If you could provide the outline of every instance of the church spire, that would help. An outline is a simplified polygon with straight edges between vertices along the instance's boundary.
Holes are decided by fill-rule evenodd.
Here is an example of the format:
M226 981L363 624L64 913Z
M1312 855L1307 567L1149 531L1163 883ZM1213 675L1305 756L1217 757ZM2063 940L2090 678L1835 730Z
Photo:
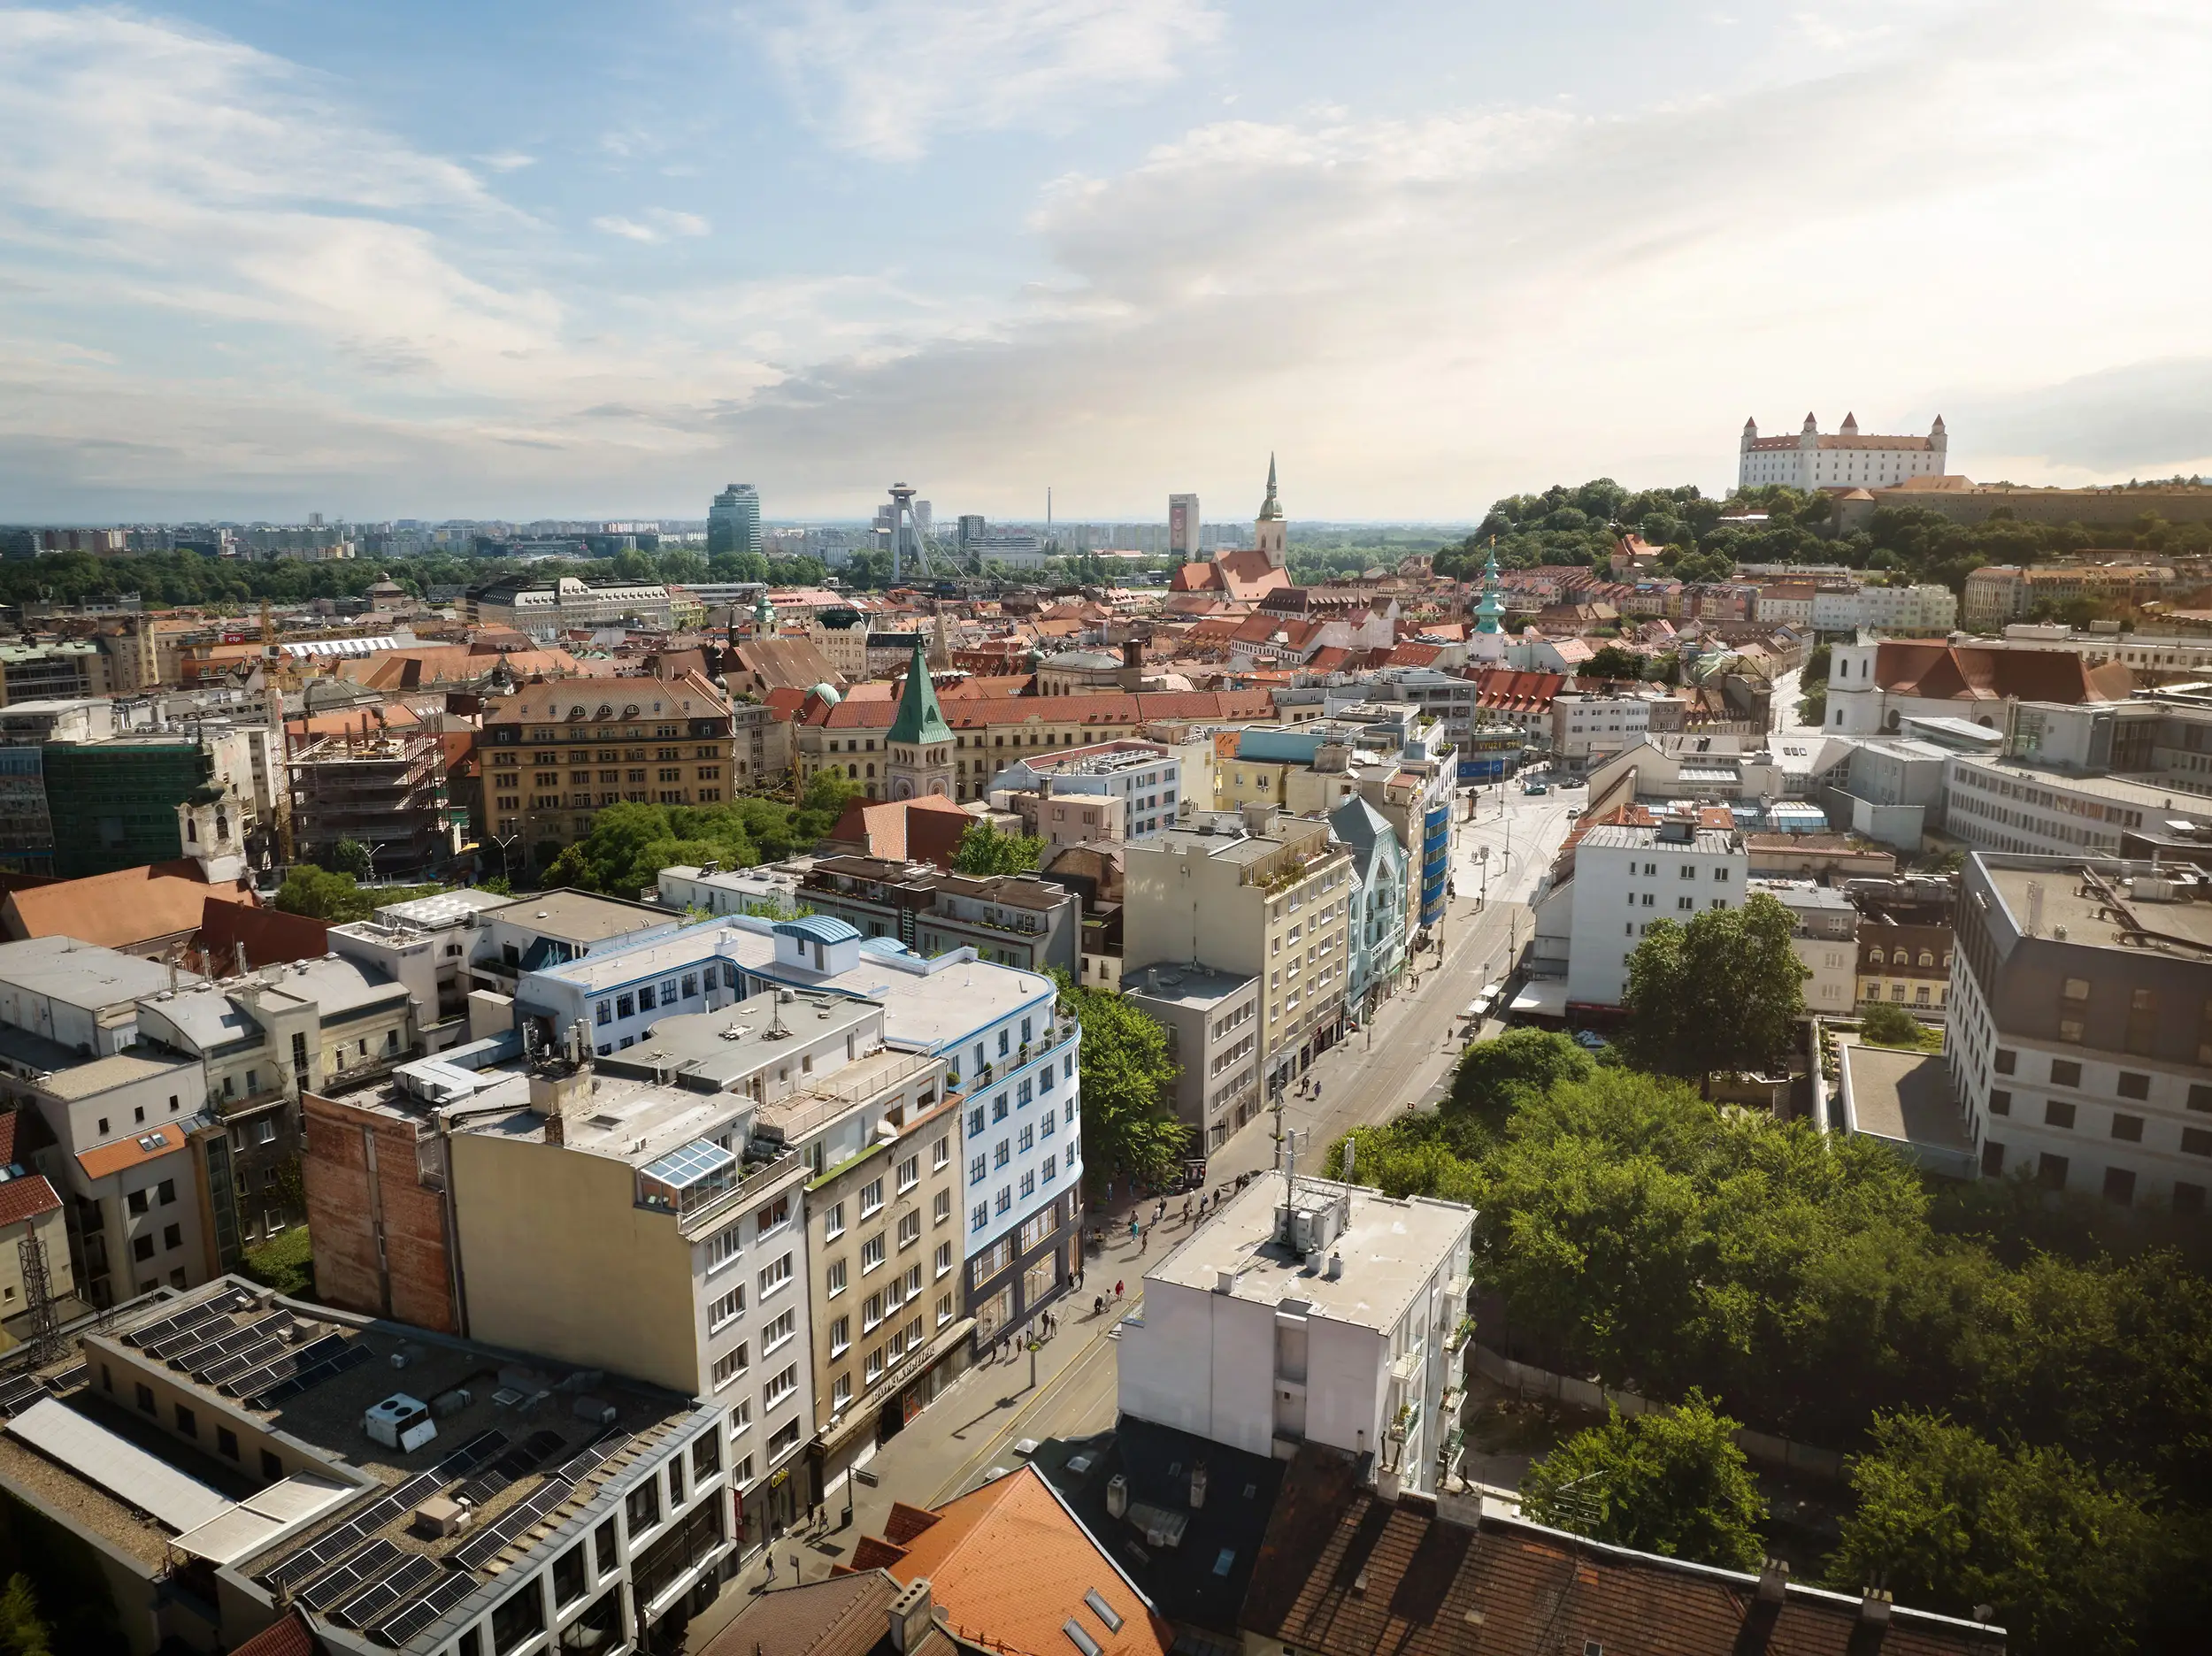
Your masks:
M1258 515L1259 521L1279 521L1283 516L1278 494L1277 471L1275 456L1271 451L1264 500Z
M941 712L926 661L923 636L918 632L913 635L912 657L895 720L887 735L887 744L926 745L953 742L954 736Z

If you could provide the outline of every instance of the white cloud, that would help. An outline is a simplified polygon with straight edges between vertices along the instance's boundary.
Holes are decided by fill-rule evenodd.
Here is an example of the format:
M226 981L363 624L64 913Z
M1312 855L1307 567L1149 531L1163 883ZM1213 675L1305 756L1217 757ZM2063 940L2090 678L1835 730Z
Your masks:
M767 0L741 8L740 16L758 28L809 120L829 142L881 160L909 161L920 157L941 132L1022 126L1064 127L1083 104L1156 88L1178 78L1185 56L1220 37L1224 15L1206 0Z
M653 208L645 211L641 219L618 215L601 216L591 220L595 228L618 237L646 243L658 243L672 236L694 237L707 234L711 227L706 219L695 214Z
M480 164L494 172L503 173L526 168L536 164L537 157L523 152L509 150L488 154L477 157Z

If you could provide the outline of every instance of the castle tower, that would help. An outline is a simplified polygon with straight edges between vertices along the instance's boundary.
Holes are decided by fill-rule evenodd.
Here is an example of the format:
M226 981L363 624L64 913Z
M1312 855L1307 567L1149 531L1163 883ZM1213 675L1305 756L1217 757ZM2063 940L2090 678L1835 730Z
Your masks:
M1942 418L1939 415L1934 420L1930 434L1931 445L1939 458L1936 470L1939 474L1947 470L1943 457L1947 454L1947 435Z
M1271 568L1281 569L1285 566L1286 549L1286 525L1279 500L1275 456L1271 453L1270 466L1264 499L1255 525L1255 548L1266 554Z
M914 639L912 656L897 715L886 738L886 797L895 801L933 795L949 799L955 798L955 736L942 715L926 661L922 638L918 632Z
M1840 434L1847 437L1854 437L1860 434L1855 414L1848 411L1839 429Z

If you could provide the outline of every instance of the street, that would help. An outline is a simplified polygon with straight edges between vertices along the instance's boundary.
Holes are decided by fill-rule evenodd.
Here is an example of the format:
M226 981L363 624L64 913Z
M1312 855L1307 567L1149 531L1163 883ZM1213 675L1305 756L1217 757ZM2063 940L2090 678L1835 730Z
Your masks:
M877 1452L852 1486L853 1522L841 1524L845 1490L833 1491L826 1530L787 1536L772 1546L777 1574L770 1583L759 1560L692 1630L694 1649L761 1584L788 1583L795 1560L804 1577L817 1579L849 1557L858 1536L881 1533L894 1501L934 1506L979 1484L994 1469L1018 1467L1017 1440L1082 1436L1109 1428L1116 1419L1118 1330L1121 1317L1141 1314L1143 1269L1189 1237L1179 1197L1141 1248L1128 1239L1125 1200L1093 1214L1114 1239L1087 1261L1084 1285L1055 1306L1056 1330L1038 1350L974 1367ZM1513 781L1480 797L1476 820L1454 822L1453 878L1458 893L1441 924L1442 948L1414 955L1404 986L1381 1004L1372 1031L1353 1031L1310 1070L1320 1096L1301 1096L1294 1086L1284 1100L1281 1124L1298 1132L1301 1166L1315 1170L1328 1145L1355 1126L1377 1123L1438 1095L1461 1048L1462 1010L1480 987L1506 975L1515 944L1526 945L1532 920L1527 904L1585 796L1579 789L1531 798ZM1263 1111L1210 1158L1210 1185L1276 1167L1275 1116ZM1123 1301L1111 1302L1117 1280L1126 1285ZM1140 1209L1149 1234L1152 1204ZM1110 1301L1102 1314L1093 1309L1099 1294Z

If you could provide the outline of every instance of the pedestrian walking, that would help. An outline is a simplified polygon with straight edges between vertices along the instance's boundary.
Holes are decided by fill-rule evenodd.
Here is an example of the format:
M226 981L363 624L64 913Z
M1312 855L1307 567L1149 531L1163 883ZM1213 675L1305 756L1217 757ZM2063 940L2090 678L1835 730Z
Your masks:
M1118 1301L1123 1298L1125 1290L1125 1284L1123 1281L1118 1279L1114 1288L1114 1299Z
M1148 1246L1149 1236L1148 1232L1140 1239L1139 1249L1141 1255Z
M1139 1236L1141 1229L1139 1218L1133 1212L1129 1218L1130 1237L1133 1241Z
M1182 1210L1182 1216L1185 1223L1188 1224L1192 1217L1193 1207L1191 1198L1187 1195L1184 1201Z
M1103 1295L1094 1296L1094 1316L1102 1315L1105 1307L1105 1300Z

